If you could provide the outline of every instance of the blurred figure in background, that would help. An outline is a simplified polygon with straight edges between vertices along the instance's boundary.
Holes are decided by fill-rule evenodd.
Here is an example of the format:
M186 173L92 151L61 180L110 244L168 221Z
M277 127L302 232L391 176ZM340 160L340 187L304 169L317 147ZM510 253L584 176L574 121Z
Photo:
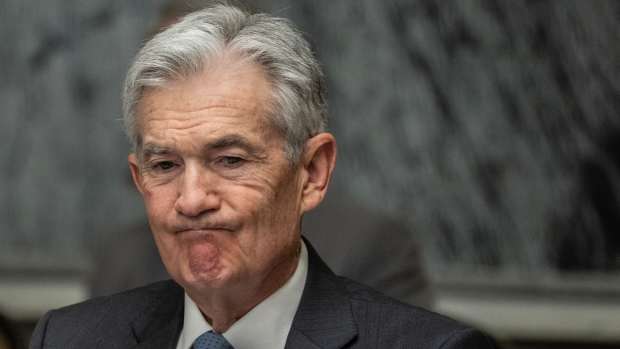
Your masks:
M305 216L302 223L302 234L320 250L323 258L335 273L361 282L404 302L426 308L433 308L433 298L419 247L412 232L405 225L390 217L373 211L356 202L350 194L335 186L319 207ZM106 295L153 282L169 278L162 264L145 218L116 234L112 235L107 245L97 253L91 286L91 296ZM207 5L213 1L201 1L173 0L162 8L160 20L152 35L173 24L184 15ZM244 5L252 7L252 2Z
M15 327L11 321L0 312L0 349L19 349L23 348L19 339L17 331Z

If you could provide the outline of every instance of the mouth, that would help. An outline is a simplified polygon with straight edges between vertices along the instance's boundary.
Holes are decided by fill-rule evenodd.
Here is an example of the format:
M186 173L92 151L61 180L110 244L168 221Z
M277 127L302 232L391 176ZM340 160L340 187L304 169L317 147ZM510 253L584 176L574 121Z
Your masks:
M182 226L178 227L174 230L176 234L191 235L205 235L217 233L229 233L233 231L232 227L223 225L209 225L205 226Z
M226 233L230 232L230 230L221 228L205 228L195 229L191 228L193 229L188 229L180 230L175 233L178 235L207 235L221 233Z

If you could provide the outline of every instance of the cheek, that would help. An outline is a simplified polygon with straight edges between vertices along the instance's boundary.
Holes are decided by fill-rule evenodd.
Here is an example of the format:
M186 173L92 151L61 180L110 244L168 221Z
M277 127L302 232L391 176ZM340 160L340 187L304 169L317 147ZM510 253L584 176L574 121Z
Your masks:
M253 184L246 183L241 186L234 186L228 187L226 193L228 209L242 225L241 230L233 238L237 242L231 242L234 247L233 250L238 248L238 252L242 258L252 260L263 254L274 246L273 238L278 235L274 233L273 217L278 213L274 211L273 192L264 186L256 185L254 181Z
M153 188L147 188L144 190L143 197L148 216L151 223L158 223L163 219L168 216L170 212L174 209L174 203L176 199L176 189L171 185L167 185L165 186L160 186Z
M273 194L270 183L257 175L250 179L231 181L223 185L221 189L220 193L233 211L243 216L247 221L255 221L261 216L263 211L268 207L272 200Z
M255 253L273 253L273 249L277 249L279 246L289 244L295 236L295 229L299 219L299 202L294 183L288 182L282 182L275 190L270 186L262 186L260 191L255 191L250 194L247 192L244 200L239 201L243 211L247 213L250 217L248 220L252 222L252 234L246 238L256 240L251 248L255 249Z

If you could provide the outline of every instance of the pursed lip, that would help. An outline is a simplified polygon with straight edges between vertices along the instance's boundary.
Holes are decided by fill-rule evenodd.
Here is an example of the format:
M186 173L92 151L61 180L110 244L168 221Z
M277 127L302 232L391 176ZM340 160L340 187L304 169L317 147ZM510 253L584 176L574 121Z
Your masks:
M176 227L174 230L176 234L205 234L221 232L231 232L234 230L231 226L220 224L216 225L191 226L184 226L186 225Z
M190 233L199 234L205 234L224 231L225 232L229 232L232 230L225 228L189 228L187 229L182 229L175 232L178 234L192 234Z

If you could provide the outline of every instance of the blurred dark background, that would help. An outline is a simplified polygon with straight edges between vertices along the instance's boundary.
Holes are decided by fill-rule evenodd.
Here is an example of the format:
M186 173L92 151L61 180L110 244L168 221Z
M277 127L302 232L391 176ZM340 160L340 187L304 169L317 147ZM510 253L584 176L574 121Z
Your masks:
M330 127L339 142L339 159L333 185L353 202L395 219L407 226L422 248L424 264L436 294L436 310L480 326L503 341L508 348L581 348L612 347L620 342L620 1L406 0L291 1L252 0L245 5L292 19L310 37L329 79ZM87 297L85 281L94 267L96 257L109 240L123 241L122 228L144 219L140 198L130 184L126 162L128 146L121 129L119 96L124 73L144 38L153 32L166 0L136 1L3 0L0 4L0 138L0 183L0 307L26 329L45 309Z

